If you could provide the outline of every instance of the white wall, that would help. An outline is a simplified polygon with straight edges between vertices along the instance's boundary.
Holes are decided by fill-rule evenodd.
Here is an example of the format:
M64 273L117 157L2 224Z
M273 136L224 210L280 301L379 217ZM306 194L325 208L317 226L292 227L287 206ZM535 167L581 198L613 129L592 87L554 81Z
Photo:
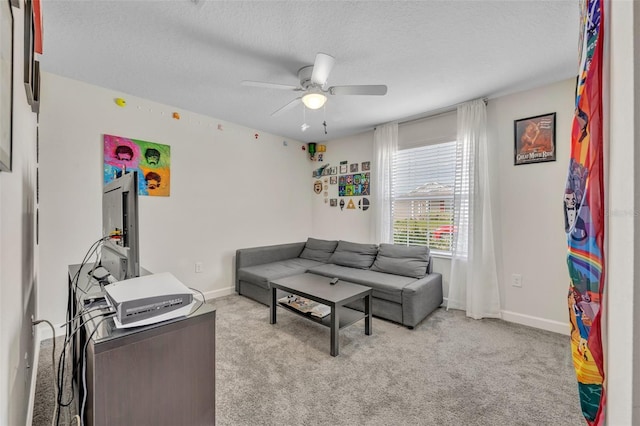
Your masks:
M567 245L564 230L562 203L569 159L570 131L573 116L575 79L570 79L543 87L490 100L488 104L488 125L491 156L495 161L490 169L496 173L491 177L495 186L492 192L496 241L502 260L498 262L498 273L501 286L501 301L504 319L568 334L569 330L567 299L569 277L566 262ZM514 166L514 120L556 111L556 161L543 163ZM522 288L511 286L512 274L522 274Z
M345 200L344 210L339 206L331 207L329 202L325 203L324 191L318 195L313 192L313 182L317 180L311 177L312 170L328 163L330 167L339 166L341 161L348 161L348 165L356 162L360 173L361 163L367 161L372 162L372 152L373 132L369 131L350 137L326 142L327 150L324 154L324 162L312 162L307 180L308 192L312 194L312 233L315 238L342 240L363 243L376 243L371 232L372 214L371 208L365 211L358 207L358 202L365 198L372 202L372 197L368 196L346 197L338 197L338 185L329 184L328 195L329 199ZM353 200L355 209L347 209L349 200ZM323 176L320 180L324 181L329 176Z
M36 116L27 104L23 81L22 65L23 51L23 18L24 6L19 9L12 8L14 19L13 106L13 169L11 173L0 172L0 349L0 425L23 425L27 417L35 339L32 335L31 316L36 312L36 266L37 250L35 246L35 196L36 162L35 158L36 134Z
M231 293L233 285L233 257L237 248L305 240L311 232L311 192L309 182L299 177L309 175L309 164L299 142L285 139L236 125L50 74L44 73L40 126L40 195L40 268L42 280L39 295L41 315L57 323L63 321L66 303L67 265L80 263L88 247L101 236L101 211L103 133L171 145L171 197L140 197L140 265L153 272L170 271L186 284L203 291L209 298ZM127 107L120 108L113 102L119 96L127 101ZM203 262L203 273L195 274L195 262ZM181 114L181 120L172 119L173 110Z

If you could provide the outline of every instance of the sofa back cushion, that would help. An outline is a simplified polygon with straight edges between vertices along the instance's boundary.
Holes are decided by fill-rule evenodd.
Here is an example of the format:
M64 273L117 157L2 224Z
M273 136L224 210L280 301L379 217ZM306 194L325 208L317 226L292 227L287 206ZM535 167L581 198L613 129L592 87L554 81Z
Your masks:
M329 260L329 263L361 269L369 269L375 260L378 249L377 245L373 244L365 244L349 242L340 240L335 251Z
M334 240L333 241L310 238L308 238L303 250L299 257L304 259L313 260L326 263L334 252L339 242Z
M419 278L424 277L427 273L430 258L429 253L429 248L425 246L406 246L390 244L380 244L377 256L371 268L372 271L382 272L410 277Z

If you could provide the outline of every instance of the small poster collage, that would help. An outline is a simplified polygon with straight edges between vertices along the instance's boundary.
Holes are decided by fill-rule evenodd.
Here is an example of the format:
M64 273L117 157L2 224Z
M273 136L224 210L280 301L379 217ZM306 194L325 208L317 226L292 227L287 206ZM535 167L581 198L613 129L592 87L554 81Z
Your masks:
M313 171L315 194L324 194L324 202L333 207L339 206L341 210L348 209L359 209L363 211L368 210L370 204L368 199L364 198L357 200L357 208L353 198L344 199L346 198L329 198L329 194L330 186L337 185L337 191L333 187L331 192L339 197L361 197L370 195L370 162L350 163L347 161L341 161L339 166L330 167L329 163Z

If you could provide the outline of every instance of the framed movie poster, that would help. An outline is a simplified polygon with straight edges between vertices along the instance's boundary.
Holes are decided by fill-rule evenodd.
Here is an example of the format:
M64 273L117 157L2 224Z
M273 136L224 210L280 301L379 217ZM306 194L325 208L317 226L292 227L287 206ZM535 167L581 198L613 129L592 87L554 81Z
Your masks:
M514 165L518 165L554 161L556 160L555 142L555 130L556 112L537 116L514 120Z

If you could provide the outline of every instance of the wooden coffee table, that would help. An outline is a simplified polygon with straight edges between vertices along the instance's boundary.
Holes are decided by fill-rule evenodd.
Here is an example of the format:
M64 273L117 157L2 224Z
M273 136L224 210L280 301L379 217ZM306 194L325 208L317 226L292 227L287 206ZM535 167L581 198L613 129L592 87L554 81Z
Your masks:
M317 323L330 327L331 344L330 354L336 357L339 353L339 330L353 324L361 319L365 318L365 335L372 335L372 288L346 281L340 280L334 285L330 285L331 278L309 273L305 273L271 281L270 316L270 324L276 324L276 309L278 305ZM277 289L307 298L330 307L331 314L323 318L318 318L299 312L294 309L278 303L277 296ZM364 299L365 312L361 312L343 305L359 299Z

